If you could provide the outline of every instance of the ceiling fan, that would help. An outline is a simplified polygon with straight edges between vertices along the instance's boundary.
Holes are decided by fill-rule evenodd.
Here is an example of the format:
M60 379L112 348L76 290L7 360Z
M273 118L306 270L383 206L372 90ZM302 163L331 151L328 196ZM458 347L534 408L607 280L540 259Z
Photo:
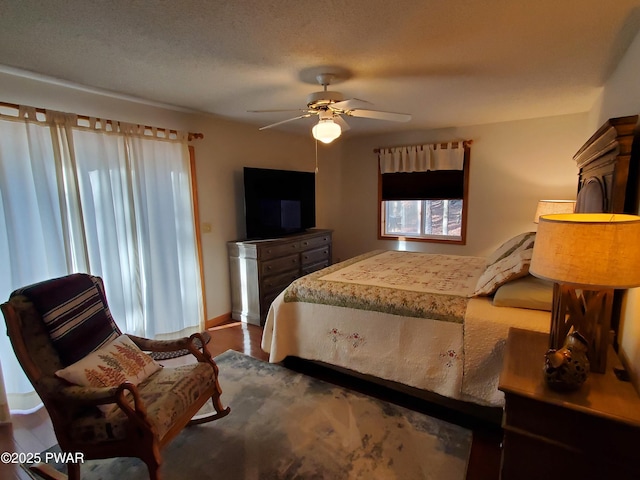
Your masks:
M316 80L323 87L323 91L310 93L307 98L307 108L290 110L250 110L249 112L258 113L294 111L303 113L295 117L261 127L259 130L265 130L286 123L315 115L319 116L319 121L312 129L313 137L328 144L340 136L342 132L350 128L342 115L380 120L400 122L406 122L412 119L410 114L388 112L373 110L365 108L372 103L354 98L346 100L341 92L326 90L332 81L336 80L336 75L331 73L322 73L316 76Z

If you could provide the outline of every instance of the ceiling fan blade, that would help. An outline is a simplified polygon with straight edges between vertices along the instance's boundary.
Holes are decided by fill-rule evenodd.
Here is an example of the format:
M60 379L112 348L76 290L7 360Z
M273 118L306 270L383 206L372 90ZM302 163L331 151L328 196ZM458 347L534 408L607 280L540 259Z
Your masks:
M302 115L292 118L275 123L265 126L259 128L259 130L263 130L277 126L286 123L300 119L309 117L313 114L309 113L308 113L303 115Z
M353 110L362 107L366 107L373 104L367 101L355 98L351 98L346 100L334 103L329 105L329 108L334 109L345 111L349 110Z
M338 124L341 128L342 132L346 131L350 129L350 127L344 118L343 119L341 115L334 115L333 119L334 123Z
M401 122L405 122L410 121L412 117L410 114L396 113L362 109L356 109L344 112L349 116L382 120Z
M265 110L247 110L248 113L266 113L285 112L300 112L300 111L304 112L308 111L305 109L269 109Z

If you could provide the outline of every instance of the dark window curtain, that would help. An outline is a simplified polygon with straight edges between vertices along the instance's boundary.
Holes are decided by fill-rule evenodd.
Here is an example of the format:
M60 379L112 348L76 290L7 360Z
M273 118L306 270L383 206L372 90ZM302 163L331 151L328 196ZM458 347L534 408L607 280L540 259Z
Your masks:
M433 171L404 173L388 173L382 174L382 200L426 200L449 199L462 199L464 195L464 178L465 170L437 170Z

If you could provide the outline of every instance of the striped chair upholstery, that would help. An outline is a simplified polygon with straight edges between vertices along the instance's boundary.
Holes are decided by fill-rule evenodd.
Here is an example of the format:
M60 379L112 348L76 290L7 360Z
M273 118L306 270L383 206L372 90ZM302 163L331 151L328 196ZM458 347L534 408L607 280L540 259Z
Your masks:
M22 294L31 301L42 318L53 344L65 366L70 365L83 358L88 354L107 344L120 335L121 333L114 321L108 307L101 278L84 274L74 274L67 276L49 280L18 289L11 294L10 298Z

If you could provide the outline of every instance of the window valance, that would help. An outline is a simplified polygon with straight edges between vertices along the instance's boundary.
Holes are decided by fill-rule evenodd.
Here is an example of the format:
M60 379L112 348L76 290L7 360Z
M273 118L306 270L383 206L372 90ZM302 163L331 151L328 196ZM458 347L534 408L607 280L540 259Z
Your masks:
M406 173L442 170L463 170L465 147L470 143L463 141L455 141L457 142L440 143L382 148L377 150L380 166L381 174L394 173Z
M113 120L43 109L29 106L0 102L0 118L7 120L24 121L44 125L65 125L66 127L87 130L91 130L109 134L121 134L138 137L180 142L190 141L203 138L203 134L151 126L134 124Z

